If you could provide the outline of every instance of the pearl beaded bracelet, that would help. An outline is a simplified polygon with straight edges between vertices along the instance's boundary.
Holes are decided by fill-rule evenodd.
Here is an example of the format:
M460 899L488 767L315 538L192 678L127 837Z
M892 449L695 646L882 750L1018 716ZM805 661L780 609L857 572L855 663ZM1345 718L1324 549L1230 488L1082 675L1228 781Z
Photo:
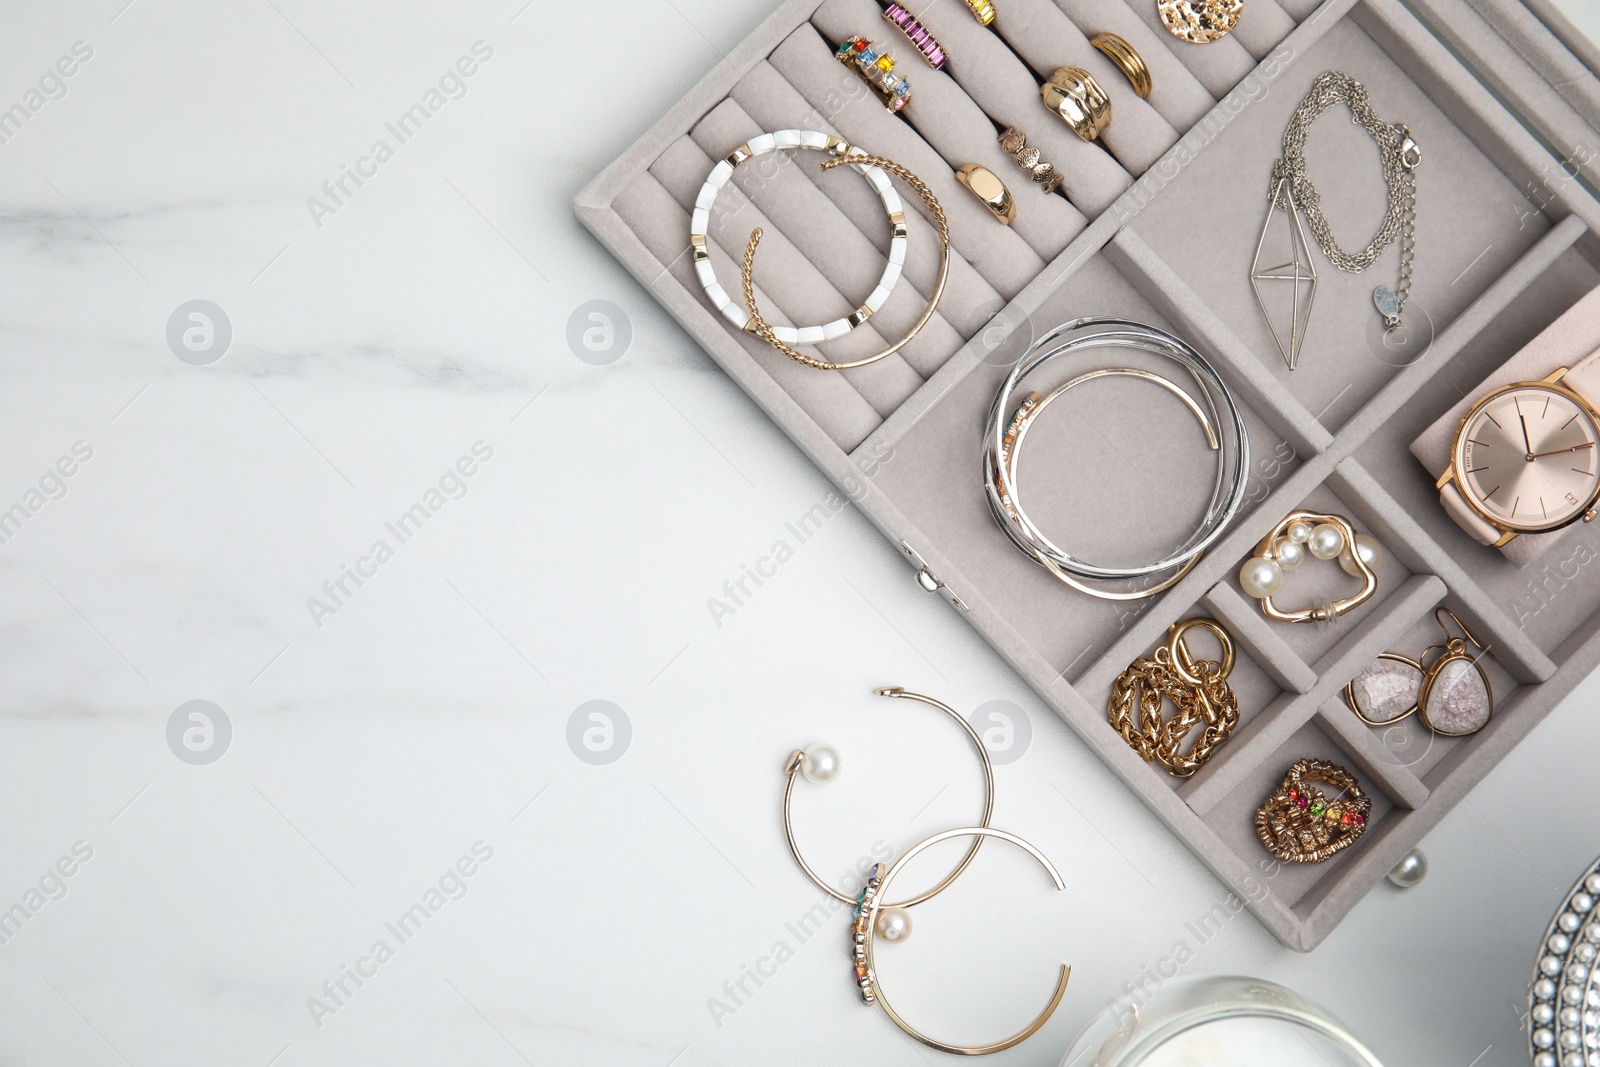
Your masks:
M1296 510L1279 522L1258 545L1255 554L1243 565L1238 576L1243 593L1260 601L1263 613L1274 620L1290 622L1330 621L1368 601L1377 588L1376 572L1385 558L1381 544L1369 535L1357 534L1348 520L1341 516ZM1318 607L1285 612L1272 601L1281 586L1284 572L1297 568L1309 554L1319 559L1338 559L1341 570L1364 581L1360 592Z

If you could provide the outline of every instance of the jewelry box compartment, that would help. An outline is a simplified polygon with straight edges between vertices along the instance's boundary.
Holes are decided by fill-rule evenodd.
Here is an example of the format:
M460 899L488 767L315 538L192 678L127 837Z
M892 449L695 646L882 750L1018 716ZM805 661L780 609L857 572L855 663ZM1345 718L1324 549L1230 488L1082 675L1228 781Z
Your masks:
M981 28L959 0L934 0L916 14L951 55L944 73L931 71L869 0L790 0L575 200L581 219L910 561L922 586L940 592L1288 947L1308 951L1600 658L1600 567L1593 568L1525 634L1495 602L1508 582L1494 553L1454 535L1435 498L1419 495L1409 439L1483 376L1497 344L1534 333L1572 301L1595 261L1596 204L1574 183L1522 198L1556 162L1396 0L1252 0L1233 35L1200 47L1170 38L1149 0L1005 0L993 29ZM1009 543L984 504L980 464L983 418L1006 371L1039 333L1073 317L1112 314L1164 328L1191 343L1217 368L1244 414L1253 446L1246 503L1227 533L1180 583L1152 600L1112 605L1066 588ZM895 357L837 373L802 366L728 324L706 301L687 248L690 211L711 164L756 133L783 128L828 131L905 166L932 187L951 222L951 279L931 324ZM1317 318L1329 348L1306 347L1298 371L1287 372L1249 291L1250 254L1267 210L1266 183L1287 116L1322 69L1346 69L1368 85L1379 117L1409 123L1422 148L1415 306L1433 321L1432 343L1396 355L1370 339L1372 284L1392 284L1392 252L1358 279L1320 260ZM1141 527L1186 532L1203 507L1213 459L1190 416L1145 381L1092 382L1038 425L1021 466L1031 511L1087 556L1156 546L1114 541ZM707 254L734 301L750 229L764 229L752 287L773 323L815 322L847 314L875 282L890 242L883 204L849 167L818 173L818 153L772 153L738 167L712 212ZM1241 723L1210 761L1186 781L1142 760L1107 721L1106 698L1118 673L1163 642L1170 624L1198 614L1219 619L1235 638ZM1365 727L1343 703L1342 687L1383 650L1422 648L1443 603L1500 657L1485 666L1497 697L1492 723L1472 737L1433 740ZM1269 622L1238 589L1237 571L1281 516L1301 504L1346 514L1388 552L1375 598L1330 627ZM1297 758L1322 756L1352 769L1374 802L1371 830L1324 864L1279 864L1255 837L1253 812ZM1370 137L1336 121L1340 108L1311 140L1352 151L1309 159L1338 235L1376 218L1381 182ZM937 270L935 229L920 199L905 195L909 247L902 288L854 337L825 346L835 360L876 351L901 336L930 293ZM1088 68L1112 96L1116 116L1097 144L1085 144L1041 104L1037 84L1064 63ZM914 85L915 101L893 116L832 49L854 33L889 47ZM1062 196L1042 194L998 145L997 134L1013 123L1068 175ZM1140 50L1158 85L1148 105L1086 40L1109 29ZM982 162L1012 189L1017 223L1003 228L952 175L965 162ZM1307 561L1284 594L1320 596L1353 581L1331 562ZM1096 406L1136 412L1128 423L1096 417Z
M1216 317L1210 340L1220 347L1245 350L1300 403L1305 418L1332 436L1364 409L1386 384L1424 355L1484 290L1540 240L1571 207L1530 198L1524 190L1541 187L1525 133L1460 90L1458 70L1441 70L1442 48L1396 3L1366 0L1316 36L1303 32L1280 52L1294 51L1292 62L1264 64L1259 94L1235 120L1220 128L1206 150L1159 168L1142 185L1166 182L1127 226L1166 262ZM1392 247L1359 274L1338 270L1319 247L1308 218L1273 210L1267 233L1273 162L1282 156L1284 131L1316 73L1335 70L1348 73L1367 88L1373 109L1383 122L1406 124L1421 153L1414 174L1416 264L1400 330L1387 331L1374 306L1374 289L1397 286L1398 263ZM1334 238L1342 249L1357 249L1380 227L1389 195L1377 145L1340 102L1311 122L1304 152L1307 176L1313 182ZM1279 344L1291 341L1292 287L1311 307L1295 369L1291 371ZM1316 285L1287 280L1296 232L1302 233ZM1251 284L1260 243L1259 270L1271 276Z

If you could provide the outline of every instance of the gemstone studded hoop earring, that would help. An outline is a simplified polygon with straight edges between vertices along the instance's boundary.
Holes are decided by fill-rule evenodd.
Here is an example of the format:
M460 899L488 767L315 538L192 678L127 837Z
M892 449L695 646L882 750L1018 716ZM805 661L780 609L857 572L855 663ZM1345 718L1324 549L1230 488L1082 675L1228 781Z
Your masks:
M885 871L880 863L872 868L858 905L851 935L857 985L866 1004L877 1004L901 1030L924 1045L945 1053L974 1056L994 1053L1013 1047L1034 1034L1047 1022L1063 998L1071 973L1070 965L1061 964L1057 982L1046 1006L1026 1027L1011 1036L987 1045L965 1046L948 1043L926 1035L906 1022L885 998L874 968L874 939L886 907L882 902L893 879L922 851L945 840L972 836L976 847L986 836L1004 840L1026 851L1042 865L1058 891L1066 888L1059 872L1041 852L1026 840L1008 832L983 826L951 829L934 835L913 846Z
M786 782L782 802L782 818L788 847L801 870L812 883L835 900L854 906L859 900L836 889L820 877L804 858L795 837L791 816L792 798L797 778L804 776L807 780L820 784L834 779L840 771L840 759L836 750L824 743L792 751L785 768ZM940 881L928 890L899 902L881 907L881 935L890 940L900 940L909 933L910 923L904 909L928 900L944 890L963 873L979 851L983 838L978 835L959 863ZM885 687L874 690L876 695L916 701L941 710L962 728L981 760L985 784L985 801L980 827L988 827L994 804L994 780L992 764L982 740L968 722L951 707L933 698L897 687Z

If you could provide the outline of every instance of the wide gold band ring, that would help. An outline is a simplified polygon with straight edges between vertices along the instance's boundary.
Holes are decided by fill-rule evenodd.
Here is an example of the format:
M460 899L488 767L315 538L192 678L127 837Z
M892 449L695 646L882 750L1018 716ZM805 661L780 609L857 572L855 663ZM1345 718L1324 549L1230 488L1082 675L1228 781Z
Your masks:
M1148 98L1151 94L1153 86L1151 74L1141 55L1128 41L1115 33L1103 32L1092 38L1090 43L1123 72L1137 95L1141 98Z
M1110 98L1092 75L1083 69L1074 67L1063 67L1057 69L1041 88L1041 94L1046 106L1061 117L1083 141L1093 142L1110 123L1112 118L1112 106Z
M1012 194L999 177L981 164L969 163L958 169L956 175L958 181L975 195L1001 224L1009 226L1016 217L1016 206Z

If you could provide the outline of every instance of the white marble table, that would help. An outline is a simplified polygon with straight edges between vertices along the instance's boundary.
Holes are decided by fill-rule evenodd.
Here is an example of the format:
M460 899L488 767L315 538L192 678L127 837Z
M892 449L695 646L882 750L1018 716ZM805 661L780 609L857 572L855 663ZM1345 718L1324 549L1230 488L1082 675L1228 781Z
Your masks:
M0 145L1 510L20 504L0 546L4 646L0 856L0 951L0 1065L695 1064L937 1061L853 999L841 917L802 939L795 924L819 901L785 853L774 806L792 745L830 739L844 751L844 777L804 796L807 840L825 871L973 817L980 784L953 731L867 690L891 682L935 692L964 710L1010 700L1032 726L1026 753L1000 768L997 822L1034 840L1064 868L1065 894L1003 852L918 916L918 934L883 965L903 1009L957 1037L993 1034L1030 1016L1060 958L1074 964L1073 988L1052 1023L1002 1062L1051 1065L1094 1011L1187 942L1186 974L1248 972L1314 992L1393 1064L1524 1065L1521 1006L1534 946L1557 899L1600 846L1592 799L1600 680L1584 685L1425 841L1434 873L1409 893L1382 885L1314 955L1284 951L1246 914L1193 931L1227 893L847 507L801 544L785 526L830 492L822 478L572 219L568 197L763 17L762 2L376 4L90 2L6 7L0 39L0 109L41 97ZM632 334L619 360L578 359L567 338L574 312L596 299L623 308ZM793 552L728 612L709 605L781 539ZM613 703L608 764L579 758L608 739L583 704Z

